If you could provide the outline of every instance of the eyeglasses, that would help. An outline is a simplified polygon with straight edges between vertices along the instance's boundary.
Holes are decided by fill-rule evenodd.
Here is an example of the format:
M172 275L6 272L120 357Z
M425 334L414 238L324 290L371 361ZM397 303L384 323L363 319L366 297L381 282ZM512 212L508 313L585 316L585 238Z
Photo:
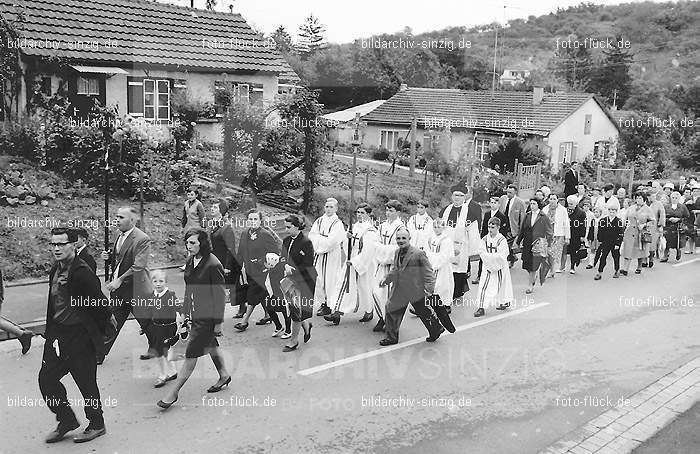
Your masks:
M354 213L359 214L366 214L365 211L359 210L358 210Z
M73 242L53 242L49 243L50 247L61 247L65 246L69 244L73 244Z

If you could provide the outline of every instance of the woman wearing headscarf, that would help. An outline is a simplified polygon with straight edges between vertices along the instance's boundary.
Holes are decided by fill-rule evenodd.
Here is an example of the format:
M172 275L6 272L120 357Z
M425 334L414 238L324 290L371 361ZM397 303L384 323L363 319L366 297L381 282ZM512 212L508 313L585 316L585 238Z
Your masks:
M655 219L655 224L650 230L652 242L649 245L649 253L647 263L642 262L642 267L653 267L654 263L654 257L658 248L660 239L666 222L665 220L666 216L665 209L663 203L658 200L662 193L658 185L651 187L649 194L647 203L653 214Z
M526 215L523 221L520 232L516 240L516 244L522 244L522 254L523 268L529 272L529 287L525 290L528 294L532 293L535 284L537 271L543 266L547 266L548 260L548 249L551 242L553 233L551 219L541 212L543 202L538 198L532 197L529 202L530 210Z
M584 244L586 233L586 214L580 206L580 201L578 195L571 195L567 197L567 209L569 217L570 235L568 251L571 262L570 269L570 274L575 274L576 267L580 264L581 260L579 256L579 252ZM563 262L562 270L566 264Z
M634 197L634 205L630 206L627 211L627 224L623 240L623 248L622 255L624 259L624 264L619 273L627 277L630 264L632 260L637 260L637 265L636 274L640 274L643 261L649 256L649 245L652 240L651 230L656 226L656 218L647 204L648 199L645 193L638 191Z
M210 228L210 232L212 247L212 252L222 264L224 268L226 287L230 293L234 291L236 279L239 277L240 269L235 257L236 251L236 242L234 230L228 218L229 205L225 199L221 198L211 206L211 218L207 224Z
M664 257L659 261L667 262L669 258L669 251L674 248L676 252L676 261L680 261L682 246L681 240L683 230L690 216L690 214L685 204L682 203L682 197L679 192L675 191L670 194L670 203L665 207L666 219L666 224L664 228L664 235L666 242L666 246L664 252Z

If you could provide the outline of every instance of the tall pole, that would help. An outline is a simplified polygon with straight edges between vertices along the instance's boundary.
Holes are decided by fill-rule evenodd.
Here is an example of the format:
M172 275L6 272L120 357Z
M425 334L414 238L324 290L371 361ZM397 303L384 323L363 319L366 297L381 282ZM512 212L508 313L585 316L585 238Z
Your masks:
M350 260L350 256L352 249L352 238L353 214L355 210L355 200L354 196L355 190L355 185L357 166L357 154L360 143L359 126L360 118L360 114L356 112L354 132L352 140L353 150L353 160L352 169L351 186L350 203L348 233L350 234L348 238L348 260ZM349 263L346 266L345 280L348 284L345 289L345 293L349 293L349 278L351 270Z
M364 201L367 202L368 200L368 190L369 178L370 168L371 167L367 166L366 173L365 184Z
M110 246L109 241L109 180L108 176L109 170L109 150L108 148L109 144L105 144L105 158L104 181L105 198L104 201L104 215L105 219L104 228L104 250L108 251ZM109 270L111 259L105 262L104 274L105 282L109 282L110 279Z
M417 121L415 115L412 119L411 128L411 135L410 154L409 173L409 177L413 178L415 171L416 147L416 137Z
M498 30L496 27L495 32L496 32L494 46L493 70L492 79L492 96L495 91L495 87L496 67L497 43L498 43Z

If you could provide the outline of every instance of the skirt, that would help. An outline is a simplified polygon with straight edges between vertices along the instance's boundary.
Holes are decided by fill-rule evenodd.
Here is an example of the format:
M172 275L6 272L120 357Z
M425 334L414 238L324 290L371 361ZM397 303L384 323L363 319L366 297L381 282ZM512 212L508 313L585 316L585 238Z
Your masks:
M211 319L196 319L192 321L189 335L188 342L185 354L185 358L197 358L210 353L210 350L219 346L218 342L214 334L215 321Z
M297 322L303 321L312 317L314 302L313 295L303 291L305 287L302 282L298 282L289 278L284 278L280 283L288 305L292 321Z
M151 353L158 357L167 356L168 347L165 342L167 340L175 336L177 329L177 324L174 320L169 324L157 324L152 321L146 329L149 336L150 348Z
M264 302L267 295L267 290L262 286L254 279L249 279L246 297L247 303L251 306L255 306Z

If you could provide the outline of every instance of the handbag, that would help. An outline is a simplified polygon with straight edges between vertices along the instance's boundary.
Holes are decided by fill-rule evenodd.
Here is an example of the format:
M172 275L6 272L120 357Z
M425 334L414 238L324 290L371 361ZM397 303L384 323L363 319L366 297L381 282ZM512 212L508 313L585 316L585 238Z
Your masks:
M181 323L178 323L178 328L175 335L165 341L169 347L167 357L167 361L179 361L184 360L189 337L189 333L187 321L186 320Z
M585 260L588 256L588 251L585 245L582 244L578 250L577 250L575 255L577 260L581 261Z
M645 230L641 232L641 240L642 244L652 243L652 237L651 232Z

